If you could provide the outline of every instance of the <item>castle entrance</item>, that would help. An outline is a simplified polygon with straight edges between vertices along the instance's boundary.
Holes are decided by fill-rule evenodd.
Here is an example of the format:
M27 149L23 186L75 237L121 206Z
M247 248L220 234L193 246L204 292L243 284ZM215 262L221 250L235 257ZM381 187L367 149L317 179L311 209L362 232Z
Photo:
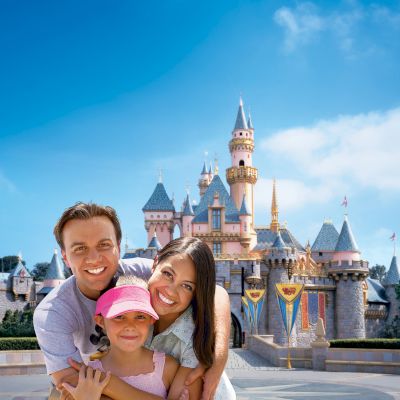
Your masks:
M232 313L231 314L231 320L230 341L230 347L233 348L241 348L242 346L242 329L239 321L237 317Z

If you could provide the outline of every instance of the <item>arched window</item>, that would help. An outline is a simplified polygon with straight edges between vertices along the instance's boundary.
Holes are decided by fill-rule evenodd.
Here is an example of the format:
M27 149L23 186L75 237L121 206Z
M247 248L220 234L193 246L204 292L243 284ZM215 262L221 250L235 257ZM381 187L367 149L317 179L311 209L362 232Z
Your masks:
M244 166L245 165L244 160L240 160L239 162L239 166Z

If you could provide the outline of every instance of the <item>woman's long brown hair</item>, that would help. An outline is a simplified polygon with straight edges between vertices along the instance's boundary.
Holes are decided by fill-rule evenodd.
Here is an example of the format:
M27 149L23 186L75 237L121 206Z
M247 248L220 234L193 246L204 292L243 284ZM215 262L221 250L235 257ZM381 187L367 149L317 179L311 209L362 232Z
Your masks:
M157 263L161 262L169 257L179 254L187 254L194 263L196 271L196 286L194 296L192 300L193 316L195 327L193 335L193 345L194 351L199 361L207 367L212 365L214 357L215 331L214 316L214 300L216 280L215 262L211 251L206 243L196 238L189 238L185 237L173 240L161 249L158 254Z

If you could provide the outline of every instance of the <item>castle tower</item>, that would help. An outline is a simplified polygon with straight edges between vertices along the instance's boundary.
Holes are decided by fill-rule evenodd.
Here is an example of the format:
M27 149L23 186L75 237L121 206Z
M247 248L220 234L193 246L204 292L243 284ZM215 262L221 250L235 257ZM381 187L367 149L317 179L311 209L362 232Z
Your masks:
M161 249L162 247L157 237L157 235L155 231L151 240L148 245L148 248L152 249L156 249L157 251Z
M204 162L204 163L200 178L198 182L198 186L200 190L200 198L203 196L207 189L212 179L212 175L211 166L209 172L207 169L206 162Z
M267 330L268 334L274 335L274 342L281 345L287 345L287 339L278 303L276 298L275 283L285 283L289 282L288 270L289 270L293 267L295 259L295 255L292 249L286 245L282 238L279 229L270 251L266 257L266 261L269 268L267 291L267 309L268 323ZM296 333L295 331L296 327L294 325L293 329L291 342L294 346L295 342Z
M359 251L350 226L347 215L345 215L343 225L334 251L332 262L329 263L328 272L336 281L336 336L338 339L351 338L365 338L365 312L363 296L363 283L368 274L368 263L360 260L360 251Z
M243 194L242 204L239 213L239 217L241 225L240 228L240 238L241 236L240 242L245 252L248 252L250 246L252 249L256 244L256 236L253 243L251 243L254 236L254 231L252 228L252 217L248 207L245 194Z
M61 284L65 281L65 276L63 271L63 267L58 257L58 253L55 248L54 253L49 266L46 273L45 278L44 276L43 286L37 294L44 297L53 289Z
M387 322L390 323L392 322L396 315L400 317L400 313L399 306L400 306L399 301L396 296L395 286L400 283L400 270L396 255L394 254L392 259L388 273L384 282L384 286L386 290L386 295L390 303L389 313L387 318Z
M22 256L18 254L18 264L10 274L11 283L12 287L12 291L16 300L18 299L19 295L23 295L26 302L29 298L31 293L31 288L33 284L33 277L29 273L27 269L22 262Z
M230 194L238 210L240 209L243 197L245 194L251 216L251 224L254 225L254 186L257 180L258 174L258 170L252 166L252 154L254 150L254 131L250 117L249 121L252 126L249 127L244 114L242 98L240 98L239 107L235 125L232 134L232 138L229 143L229 148L231 155L231 167L226 170L226 177L227 181L230 186Z
M279 232L280 226L278 219L278 213L279 215L276 193L276 182L274 178L273 183L272 201L271 206L271 222L270 227L271 231L275 232Z
M162 246L164 246L173 239L174 221L174 217L175 209L172 201L167 194L164 186L160 178L150 198L142 209L144 213L145 223L145 228L147 232L147 243L150 243L155 232Z
M190 198L188 193L186 199L184 203L184 207L182 213L182 228L183 236L187 237L191 237L192 235L192 222L195 214L194 213L191 203Z

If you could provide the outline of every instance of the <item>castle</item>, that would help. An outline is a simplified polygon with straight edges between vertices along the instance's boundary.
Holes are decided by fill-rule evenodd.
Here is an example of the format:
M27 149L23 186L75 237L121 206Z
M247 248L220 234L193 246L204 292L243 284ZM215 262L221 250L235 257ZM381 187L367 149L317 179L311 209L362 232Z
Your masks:
M394 255L384 287L376 280L368 278L368 262L362 259L346 214L339 234L331 221L325 221L313 244L302 245L286 227L280 224L276 184L274 180L271 208L271 221L268 227L257 227L254 223L254 189L259 173L252 161L254 146L254 127L250 116L246 119L242 99L229 143L231 166L226 169L226 180L230 189L228 194L219 172L217 163L213 171L205 162L198 182L200 199L197 206L193 204L188 193L178 212L160 179L153 192L143 208L148 247L144 249L126 250L124 258L140 256L154 257L156 251L172 239L175 226L179 229L180 235L198 237L208 244L216 258L217 282L227 289L230 296L232 321L231 339L234 346L241 346L244 332L250 332L244 317L241 301L245 288L266 288L266 298L258 330L258 334L273 334L275 343L283 344L287 341L275 293L275 284L282 282L301 283L305 285L298 315L291 339L292 345L305 346L314 340L317 320L320 316L324 322L328 339L337 338L359 338L380 336L384 323L391 321L400 312L393 287L400 282L400 270Z

